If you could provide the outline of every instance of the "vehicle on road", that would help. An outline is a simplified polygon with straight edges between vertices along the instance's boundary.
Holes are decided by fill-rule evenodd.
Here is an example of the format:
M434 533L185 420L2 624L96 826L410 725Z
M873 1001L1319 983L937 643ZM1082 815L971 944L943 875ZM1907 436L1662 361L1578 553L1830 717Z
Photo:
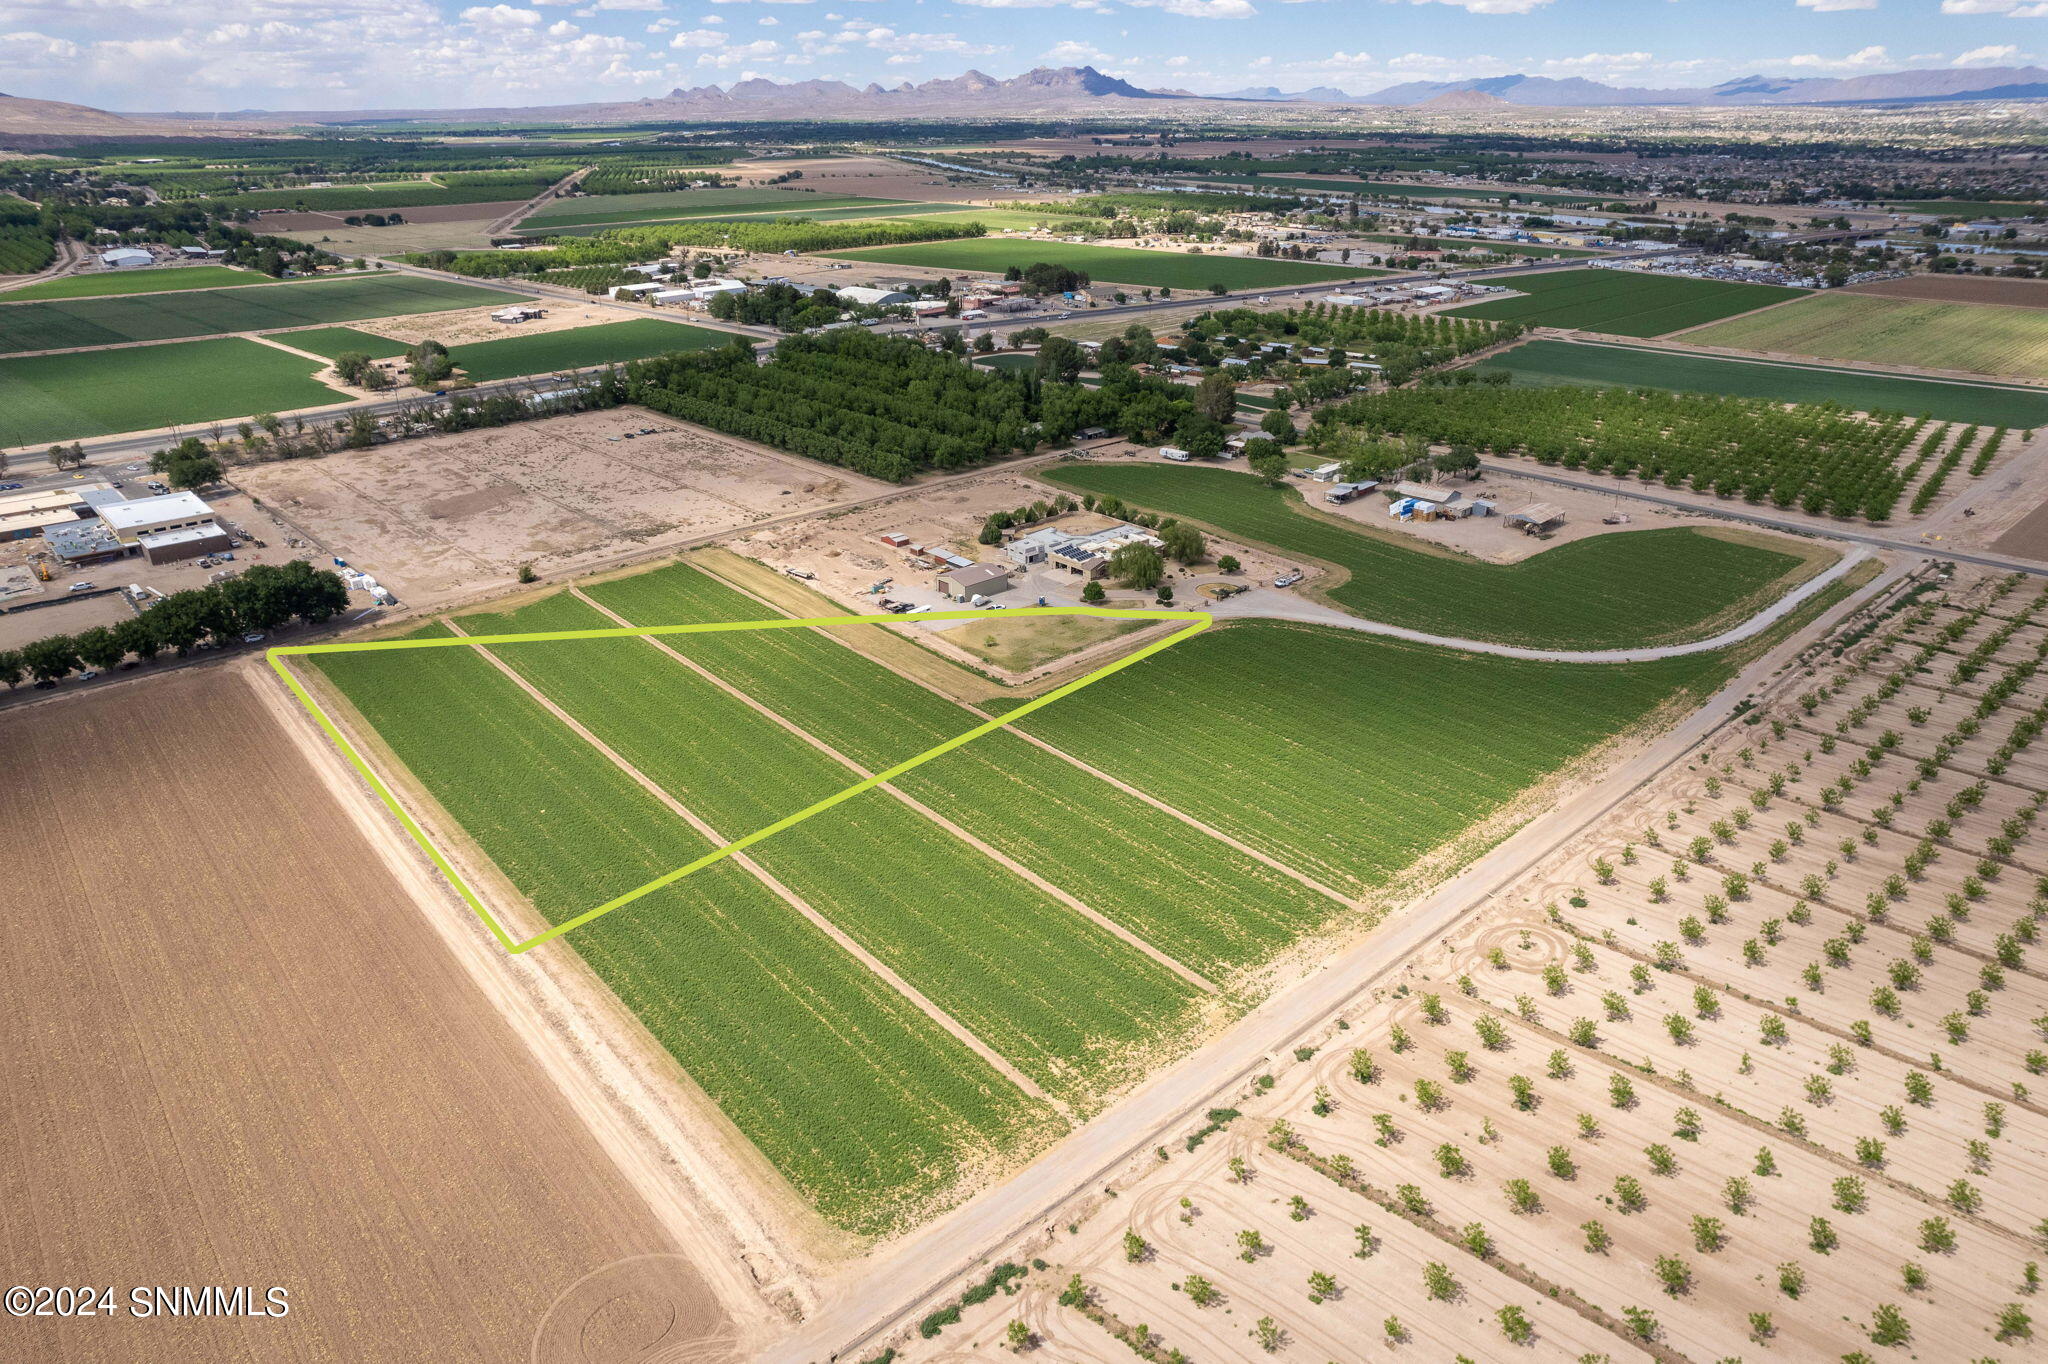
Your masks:
M5 483L0 483L0 491L10 491L20 489L23 485L17 482L7 482Z
M1292 586L1304 578L1305 574L1297 570L1282 575L1276 578L1273 585L1277 588L1284 588Z
M86 580L70 584L69 591L74 592L93 590L96 585Z
M264 633L251 631L242 635L242 642L249 644L255 644L263 642L266 637Z

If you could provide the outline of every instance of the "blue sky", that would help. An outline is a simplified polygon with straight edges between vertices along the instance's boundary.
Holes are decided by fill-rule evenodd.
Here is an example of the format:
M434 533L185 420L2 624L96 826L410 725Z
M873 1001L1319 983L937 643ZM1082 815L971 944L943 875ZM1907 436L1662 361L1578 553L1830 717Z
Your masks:
M887 84L955 75L971 66L1002 77L1039 65L1091 64L1142 85L1215 91L1268 83L1290 89L1325 84L1364 94L1409 79L1450 79L1517 72L1653 86L1710 84L1740 74L1839 75L1923 66L2023 65L2048 52L2048 0L492 0L240 0L218 7L181 0L0 0L0 91L130 110L430 106L628 99L757 75L783 80L820 77Z

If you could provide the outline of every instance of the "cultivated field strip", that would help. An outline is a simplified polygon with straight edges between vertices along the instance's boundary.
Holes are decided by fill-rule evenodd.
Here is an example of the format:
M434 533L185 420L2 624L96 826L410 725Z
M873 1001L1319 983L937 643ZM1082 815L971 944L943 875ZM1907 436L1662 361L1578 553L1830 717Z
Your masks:
M1805 292L1776 286L1703 280L1618 270L1589 268L1513 277L1499 282L1523 296L1492 300L1451 310L1451 315L1638 337L1653 337L1806 297Z
M829 1220L859 1232L882 1233L927 1212L972 1172L1048 1138L1060 1125L1052 1111L1029 1100L826 935L738 867L720 865L647 897L633 912L606 916L577 930L575 949L724 1112ZM321 655L317 662L412 775L545 918L557 923L710 850L711 846L595 750L567 731L480 656L453 649Z
M1130 1079L1141 1044L1185 1024L1196 992L1172 972L882 791L871 791L752 847L749 856L1051 1093L1079 1103ZM640 639L552 642L501 647L493 652L730 841L832 794L856 780L846 769ZM507 615L464 617L462 629L474 635L605 628L613 622L565 594Z
M1357 894L1383 883L1429 850L1444 844L1586 749L1651 712L1680 688L1709 689L1726 666L1717 656L1699 655L1642 665L1568 665L1474 656L1321 628L1260 624L1213 630L1178 647L1171 678L1134 669L1087 688L1022 722L1027 731L1332 886Z
M379 276L306 281L160 295L92 298L0 305L0 354L164 340L450 310L525 301L523 296L485 287L387 272Z
M921 766L892 783L1188 966L1216 980L1257 965L1344 912L1344 907L1287 876L1097 780L1012 734L996 732ZM980 717L814 632L775 631L676 637L667 641L686 656L872 771L890 766L979 724ZM677 566L588 588L591 598L636 624L759 618L770 609L692 568Z

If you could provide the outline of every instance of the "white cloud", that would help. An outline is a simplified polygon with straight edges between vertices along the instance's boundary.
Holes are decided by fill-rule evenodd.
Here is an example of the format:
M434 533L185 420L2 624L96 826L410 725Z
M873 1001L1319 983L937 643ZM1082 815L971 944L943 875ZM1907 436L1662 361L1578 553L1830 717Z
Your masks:
M718 31L707 29L696 29L679 32L673 36L669 44L671 48L684 50L693 49L718 48L726 46L729 41L728 36Z
M1249 18L1258 12L1249 0L1122 0L1126 4L1142 8L1156 8L1165 12L1186 17L1217 19Z
M1459 7L1478 14L1510 15L1529 13L1553 2L1553 0L1409 0L1414 4L1440 3Z
M1833 58L1810 53L1787 58L1784 64L1795 68L1827 70L1858 70L1891 66L1894 62L1883 45L1871 45L1845 57Z
M1834 12L1872 10L1878 8L1878 0L1796 0L1797 6L1819 12Z
M2037 18L2048 17L2048 3L2034 3L2029 0L1942 0L1941 13L1953 15L2002 15L2013 18Z
M1059 43L1042 54L1041 59L1063 64L1084 63L1104 63L1114 60L1105 53L1089 44L1071 40Z
M705 52L697 58L697 65L724 69L776 55L782 50L780 44L770 40L760 40L755 42Z
M481 31L497 33L509 33L537 27L542 20L537 10L521 9L500 3L488 7L475 6L462 10L459 17L465 23Z
M2015 44L1981 46L1961 54L1953 61L1956 67L1980 64L1993 65L2007 64L2019 56L2019 49Z

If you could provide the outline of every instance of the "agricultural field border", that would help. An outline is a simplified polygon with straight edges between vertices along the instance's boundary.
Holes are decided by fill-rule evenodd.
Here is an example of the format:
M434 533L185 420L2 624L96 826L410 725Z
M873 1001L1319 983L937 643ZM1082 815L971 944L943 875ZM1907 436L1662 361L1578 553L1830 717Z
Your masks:
M523 941L507 931L283 661L291 656L455 647L466 648L517 644L860 624L882 624L889 618L861 615L696 623L680 625L378 641L362 643L288 646L266 650L268 664L367 782L405 830L455 888L506 951L520 955L663 888L968 743L1208 629L1214 620L1207 612L1074 607L1016 608L1016 616L1088 616L1116 619L1189 621L1189 625L964 733L860 781ZM985 611L928 612L930 620L980 620Z

